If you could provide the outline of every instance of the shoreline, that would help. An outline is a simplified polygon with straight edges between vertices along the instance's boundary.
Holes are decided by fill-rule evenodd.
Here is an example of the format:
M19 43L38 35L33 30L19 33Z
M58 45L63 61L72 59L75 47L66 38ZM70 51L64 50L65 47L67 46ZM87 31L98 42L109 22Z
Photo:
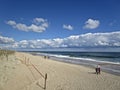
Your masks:
M43 54L42 52L41 54L33 53L35 54L31 53L30 54L38 56L47 56L52 60L60 62L68 63L69 64L80 65L92 68L96 68L97 65L100 65L101 66L101 70L104 72L105 72L119 76L120 76L120 64L111 63L102 61L96 61L98 60L94 61L86 60L78 59L77 61L77 59L63 58L58 57L50 56L49 55L45 53ZM29 53L28 51L27 53Z

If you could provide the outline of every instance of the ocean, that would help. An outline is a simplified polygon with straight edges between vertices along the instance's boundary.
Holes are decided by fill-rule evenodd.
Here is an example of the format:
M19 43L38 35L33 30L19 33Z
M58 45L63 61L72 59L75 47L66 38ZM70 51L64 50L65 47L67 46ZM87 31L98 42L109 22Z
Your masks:
M104 70L102 71L106 71L119 74L120 76L120 52L72 52L68 51L70 52L62 51L64 52L60 51L34 51L36 52L31 52L37 55L43 55L48 56L54 60L60 61L68 63L78 64L78 65L80 64L90 66L95 67L99 64L100 64L102 69Z
M59 51L61 52L53 51L49 51L45 52L47 51L43 51L41 52L37 52L37 54L45 54L43 55L47 54L45 55L55 57L62 58L77 59L90 60L88 61L92 60L90 61L106 62L117 64L120 64L120 52L63 52Z

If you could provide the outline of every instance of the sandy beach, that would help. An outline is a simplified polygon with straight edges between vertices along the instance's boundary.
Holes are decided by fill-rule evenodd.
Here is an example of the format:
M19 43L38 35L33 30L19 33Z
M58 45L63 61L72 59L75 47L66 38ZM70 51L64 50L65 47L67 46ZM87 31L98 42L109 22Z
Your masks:
M46 90L120 90L120 76L115 75L103 72L102 71L100 75L96 75L95 73L95 70L92 68L87 67L79 65L70 64L56 61L52 60L48 58L44 58L43 56L36 56L26 53L16 52L15 55L10 55L8 59L2 58L0 61L0 90L45 90L45 86L46 88ZM45 83L45 79L46 81L46 86ZM47 76L44 75L48 74L47 75Z

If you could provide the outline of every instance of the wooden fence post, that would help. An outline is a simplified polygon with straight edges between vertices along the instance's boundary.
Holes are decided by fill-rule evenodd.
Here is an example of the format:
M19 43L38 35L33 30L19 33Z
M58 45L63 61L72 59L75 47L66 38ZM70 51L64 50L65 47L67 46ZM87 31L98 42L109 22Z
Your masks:
M46 72L45 77L44 89L46 89L46 82L47 78L47 74Z

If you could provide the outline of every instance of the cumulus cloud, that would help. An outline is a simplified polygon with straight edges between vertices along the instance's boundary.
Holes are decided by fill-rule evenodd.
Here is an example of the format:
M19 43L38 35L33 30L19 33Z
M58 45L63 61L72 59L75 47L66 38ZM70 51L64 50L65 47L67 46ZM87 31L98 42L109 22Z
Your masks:
M7 24L13 27L13 28L17 28L16 29L28 32L29 31L38 32L39 33L45 31L48 27L48 23L46 19L40 18L35 18L34 20L33 18L33 23L30 25L29 26L25 24L21 23L16 23L15 21L11 20L7 21Z
M32 20L34 21L32 22L38 23L38 24L42 22L46 22L48 20L41 18L36 18Z
M89 33L78 35L74 35L64 38L47 39L43 39L31 40L24 40L17 42L14 43L14 45L13 43L11 47L16 48L35 48L33 49L40 48L62 48L60 47L65 48L73 47L74 48L79 47L77 48L82 47L120 47L120 31L116 32L104 33Z
M73 26L69 25L63 25L63 28L69 30L73 30Z
M102 33L89 33L78 35L74 35L64 38L47 39L43 39L29 40L23 40L16 42L15 42L13 38L11 38L0 36L0 48L2 44L2 47L13 48L17 48L22 49L20 48L24 49L22 48L26 49L30 49L33 48L31 49L46 48L72 48L70 47L74 48L89 47L120 47L120 31L116 32ZM7 45L4 45L5 44Z
M13 38L11 38L0 36L0 44L11 44L15 42Z
M100 24L100 21L98 20L89 19L85 22L85 26L82 28L87 29L93 29L97 28Z
M17 24L15 23L17 22L10 20L6 23L10 25L12 26Z
M63 41L63 39L55 38L57 39L44 39L30 40L24 40L17 42L16 42L14 46L16 47L14 48L58 48L56 47L60 48L58 47L63 47L65 46L61 45Z

